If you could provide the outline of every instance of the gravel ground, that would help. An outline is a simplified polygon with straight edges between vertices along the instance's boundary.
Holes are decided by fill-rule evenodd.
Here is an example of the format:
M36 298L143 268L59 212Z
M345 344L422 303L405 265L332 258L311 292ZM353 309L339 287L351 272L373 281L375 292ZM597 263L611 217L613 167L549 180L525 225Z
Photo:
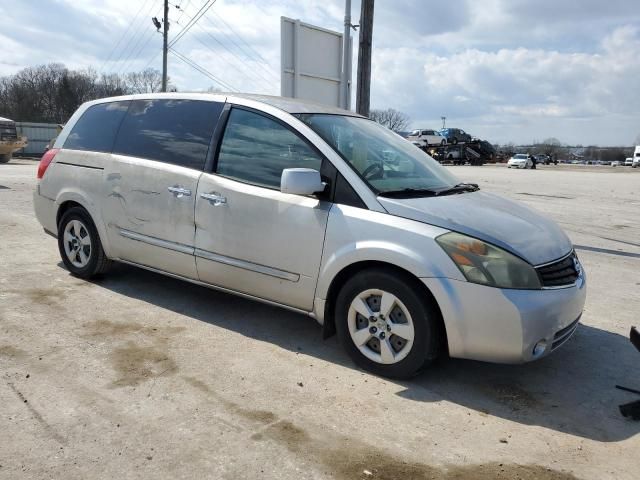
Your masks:
M35 183L36 164L24 159L0 166L0 400L0 478L148 478L399 479L637 479L640 468L640 423L621 418L617 405L640 397L613 388L617 383L640 389L640 355L627 340L630 326L638 322L640 302L640 171L620 168L542 167L535 171L516 171L496 166L450 168L463 180L478 182L482 188L523 202L554 218L570 234L589 277L589 294L582 324L572 341L549 357L533 364L509 366L445 359L415 379L404 383L378 378L354 368L333 337L322 342L320 327L310 318L122 265L97 282L86 282L70 276L60 263L55 240L43 233L32 212L31 193Z

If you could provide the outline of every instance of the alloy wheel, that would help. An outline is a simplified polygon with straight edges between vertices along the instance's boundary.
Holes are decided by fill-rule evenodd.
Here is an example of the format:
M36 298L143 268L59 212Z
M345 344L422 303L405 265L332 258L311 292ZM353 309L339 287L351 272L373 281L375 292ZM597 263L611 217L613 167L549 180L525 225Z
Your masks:
M351 303L348 314L348 327L351 338L354 344L365 357L377 363L384 364L394 364L404 359L410 353L415 337L415 329L410 313L404 304L394 295L386 291L377 289L369 289L357 294Z
M66 224L63 235L63 242L65 254L72 265L78 268L85 268L89 262L91 255L91 251L92 245L89 231L85 225L79 220L73 219Z

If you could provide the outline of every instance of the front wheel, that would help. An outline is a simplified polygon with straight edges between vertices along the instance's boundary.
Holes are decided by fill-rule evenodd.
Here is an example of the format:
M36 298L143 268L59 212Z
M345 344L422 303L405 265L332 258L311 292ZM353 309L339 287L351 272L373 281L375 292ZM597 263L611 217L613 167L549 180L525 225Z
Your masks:
M362 368L383 376L398 378L408 378L414 376L425 366L438 356L441 340L439 313L433 301L401 275L385 270L372 269L359 272L347 282L339 293L336 304L336 326L339 340L353 361Z
M9 153L8 154L4 154L0 155L0 164L4 163L8 163L11 159L13 154Z
M88 212L83 207L72 207L62 215L58 228L58 243L60 254L64 264L72 274L81 278L88 279L107 271L110 266L111 262L105 255L97 230Z

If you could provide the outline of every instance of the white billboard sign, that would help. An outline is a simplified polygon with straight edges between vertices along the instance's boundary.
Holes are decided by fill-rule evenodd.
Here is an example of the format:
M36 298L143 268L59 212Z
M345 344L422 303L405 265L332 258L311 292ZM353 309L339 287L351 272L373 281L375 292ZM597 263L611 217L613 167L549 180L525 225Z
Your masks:
M350 97L350 88L346 101L341 94L341 87L343 80L342 70L343 46L342 42L343 34L281 16L281 96L305 99L333 106L349 109ZM345 76L349 88L351 81L351 71Z

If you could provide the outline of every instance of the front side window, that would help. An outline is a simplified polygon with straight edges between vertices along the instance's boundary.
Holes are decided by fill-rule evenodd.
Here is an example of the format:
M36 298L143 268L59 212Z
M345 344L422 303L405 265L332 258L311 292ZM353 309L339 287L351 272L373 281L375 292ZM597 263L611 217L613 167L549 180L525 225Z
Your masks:
M390 130L368 119L348 116L321 114L300 114L299 118L317 133L337 151L365 181L375 193L380 194L402 191L439 190L446 190L458 184L458 180L430 156Z
M111 152L118 129L127 111L130 101L122 101L97 104L90 107L85 111L73 127L62 148L85 151L104 152Z
M113 149L114 153L153 160L201 170L204 166L211 138L224 104L215 102L179 99L149 99L132 101L129 109L120 129Z
M275 189L280 189L282 171L287 168L311 168L319 171L322 163L322 158L302 139L279 122L262 115L235 107L230 113L220 148L216 172L220 175L244 182Z

